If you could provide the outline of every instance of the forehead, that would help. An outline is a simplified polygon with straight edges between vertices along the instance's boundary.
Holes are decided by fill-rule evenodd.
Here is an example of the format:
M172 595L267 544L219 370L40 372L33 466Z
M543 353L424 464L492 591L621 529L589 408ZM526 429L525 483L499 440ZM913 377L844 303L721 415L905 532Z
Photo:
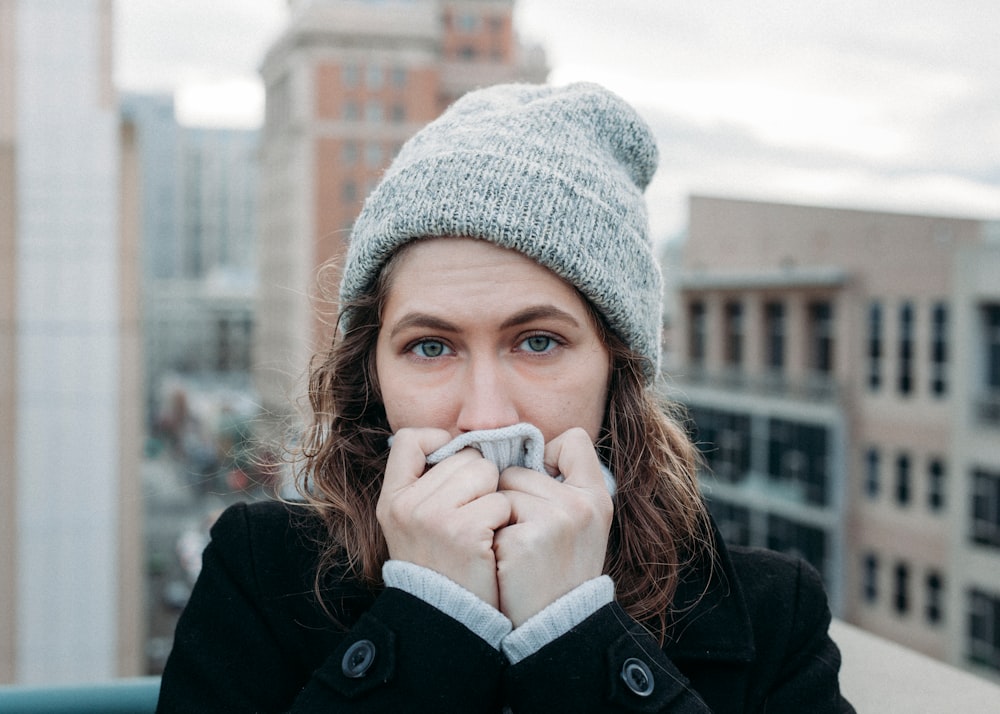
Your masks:
M454 303L456 308L476 297L503 296L505 300L538 299L543 298L571 303L587 313L591 309L575 288L550 270L519 252L497 246L484 240L457 237L418 239L401 248L386 265L383 276L387 301L396 303L413 301L439 303L445 306Z

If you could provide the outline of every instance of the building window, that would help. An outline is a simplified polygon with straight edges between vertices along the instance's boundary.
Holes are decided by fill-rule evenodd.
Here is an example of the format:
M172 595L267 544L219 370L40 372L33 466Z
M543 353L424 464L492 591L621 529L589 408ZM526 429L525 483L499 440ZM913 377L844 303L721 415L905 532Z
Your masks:
M747 477L750 466L750 419L748 415L707 408L691 407L689 411L695 431L691 438L701 451L707 468L720 481L735 483L742 481Z
M878 577L879 563L877 555L870 553L864 557L863 564L863 575L862 594L865 601L872 604L876 603L878 599Z
M357 164L358 156L358 147L356 143L352 141L348 141L342 146L341 155L341 161L344 166L353 166Z
M981 395L978 399L978 417L982 423L992 425L1000 425L1000 304L987 304L980 307L980 320L982 339L982 384Z
M360 77L360 69L355 63L348 63L342 66L342 82L345 87L353 88L358 86Z
M768 526L767 541L767 548L781 552L801 557L815 567L825 578L828 574L826 568L826 553L827 549L826 536L823 530L810 525L802 524L781 516L770 514L767 519Z
M743 355L743 307L741 303L733 301L725 303L724 314L725 348L724 355L725 363L732 367L738 368L742 365Z
M475 59L477 55L475 47L468 45L463 45L458 50L458 58L465 61L471 61Z
M968 650L968 657L972 662L989 667L1000 672L1000 595L989 593L973 588L969 591Z
M688 310L689 314L689 331L688 336L689 358L691 365L699 367L704 365L706 354L706 304L700 300L690 303Z
M805 503L816 505L826 505L828 477L828 445L827 430L821 426L779 419L770 419L768 423L768 480L792 488L795 497Z
M397 88L402 88L406 86L407 82L407 70L401 66L394 66L391 72L391 81L393 86Z
M880 489L880 454L877 448L871 447L865 452L865 491L867 496L872 499L878 496Z
M384 72L382 66L375 64L367 65L366 72L366 84L368 89L373 90L381 90L384 84Z
M715 499L709 499L708 506L721 534L723 539L727 544L745 546L750 544L750 510L746 507Z
M930 571L926 577L926 604L925 613L927 622L935 625L941 623L943 619L943 577L936 571Z
M353 204L358 198L358 192L356 182L348 180L342 185L342 202L346 204Z
M927 504L928 509L933 512L940 512L944 509L946 501L946 472L944 460L938 457L932 457L928 462Z
M378 142L372 142L365 145L365 159L366 165L370 168L378 168L382 166L384 160L383 147Z
M346 121L358 121L360 118L360 109L356 101L348 100L343 104L343 116Z
M899 505L904 506L909 504L911 496L911 460L909 454L902 453L897 456L896 463L896 500Z
M383 119L383 108L381 103L375 100L367 102L365 109L365 118L367 122L374 123L381 123Z
M976 544L1000 548L1000 472L991 472L984 469L975 469L972 475L972 506L971 539Z
M479 28L480 24L480 20L479 16L472 13L460 13L456 19L455 26L460 32L469 33L475 33Z
M931 326L931 336L930 355L931 359L930 390L932 395L940 397L947 393L947 367L948 309L946 304L938 302L932 307Z
M390 121L397 124L405 122L406 114L405 105L398 103L394 103L390 109Z
M899 394L908 395L913 391L913 354L914 310L911 302L905 302L900 306L899 315L898 369L897 386Z
M824 375L830 374L833 370L834 348L833 309L831 303L826 301L812 302L808 307L810 352L810 366L814 372Z
M780 372L784 369L785 355L785 311L784 304L779 302L770 302L765 305L764 317L765 321L765 364L768 369L774 372Z
M901 615L907 612L909 608L909 567L903 562L897 564L894 570L894 596L893 603L895 611Z
M882 377L882 309L880 302L872 302L869 307L868 316L868 386L871 391L876 391L881 387Z

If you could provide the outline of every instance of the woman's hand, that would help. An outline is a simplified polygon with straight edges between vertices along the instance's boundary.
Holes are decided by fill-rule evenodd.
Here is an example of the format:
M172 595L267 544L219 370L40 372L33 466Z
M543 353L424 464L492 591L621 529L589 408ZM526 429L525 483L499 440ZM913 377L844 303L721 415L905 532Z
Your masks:
M545 448L545 466L563 476L562 482L530 470L516 467L505 469L499 480L500 493L510 502L509 524L497 531L493 540L499 592L499 608L517 627L546 606L584 582L602 574L613 513L613 504L605 484L595 447L584 429L574 428L553 439Z
M511 516L511 501L497 490L499 474L495 466L473 449L466 449L425 471L426 456L449 441L450 435L445 430L405 428L396 432L389 456L376 514L386 539L390 557L425 567L440 573L467 589L490 605L499 609L497 566L493 548L495 531L509 523Z

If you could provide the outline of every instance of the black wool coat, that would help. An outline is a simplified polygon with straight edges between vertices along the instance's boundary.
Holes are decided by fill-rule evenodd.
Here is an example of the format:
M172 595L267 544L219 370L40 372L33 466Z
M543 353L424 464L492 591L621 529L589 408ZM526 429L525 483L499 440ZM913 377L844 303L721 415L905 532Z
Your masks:
M515 665L463 625L411 595L391 587L374 593L335 573L325 588L324 603L339 624L319 605L313 591L321 526L305 508L275 503L231 506L218 520L204 554L202 571L176 629L174 646L163 674L158 713L195 714L199 712L433 713L494 714L508 707L516 714L567 712L610 712L819 714L854 711L838 692L839 651L826 633L831 616L817 572L803 562L767 551L720 546L716 565L708 572L686 572L674 603L694 603L674 624L663 648L615 603L603 607L577 627Z

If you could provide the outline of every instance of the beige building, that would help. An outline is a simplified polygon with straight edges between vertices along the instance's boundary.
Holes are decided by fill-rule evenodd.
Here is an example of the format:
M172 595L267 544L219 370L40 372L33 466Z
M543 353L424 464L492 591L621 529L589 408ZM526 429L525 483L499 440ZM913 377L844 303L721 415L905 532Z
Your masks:
M133 131L119 124L116 96L112 86L112 1L0 0L0 681L33 684L103 680L142 672L142 507L138 466L142 437L139 318L138 314L137 177Z
M520 46L513 25L514 0L292 0L290 24L267 53L261 68L268 98L261 150L260 297L255 347L256 379L265 407L282 414L302 391L300 379L313 352L330 338L336 302L316 293L316 268L327 263L333 268L321 278L320 290L335 291L339 278L337 263L345 249L350 228L366 197L403 142L463 93L474 87L508 81L543 81L547 73L543 53Z
M824 573L835 613L852 623L930 655L1000 679L1000 285L994 224L972 220L762 203L696 196L691 198L689 234L684 250L672 352L676 355L671 380L679 398L689 406L711 472L703 480L720 527L730 540L801 553Z

